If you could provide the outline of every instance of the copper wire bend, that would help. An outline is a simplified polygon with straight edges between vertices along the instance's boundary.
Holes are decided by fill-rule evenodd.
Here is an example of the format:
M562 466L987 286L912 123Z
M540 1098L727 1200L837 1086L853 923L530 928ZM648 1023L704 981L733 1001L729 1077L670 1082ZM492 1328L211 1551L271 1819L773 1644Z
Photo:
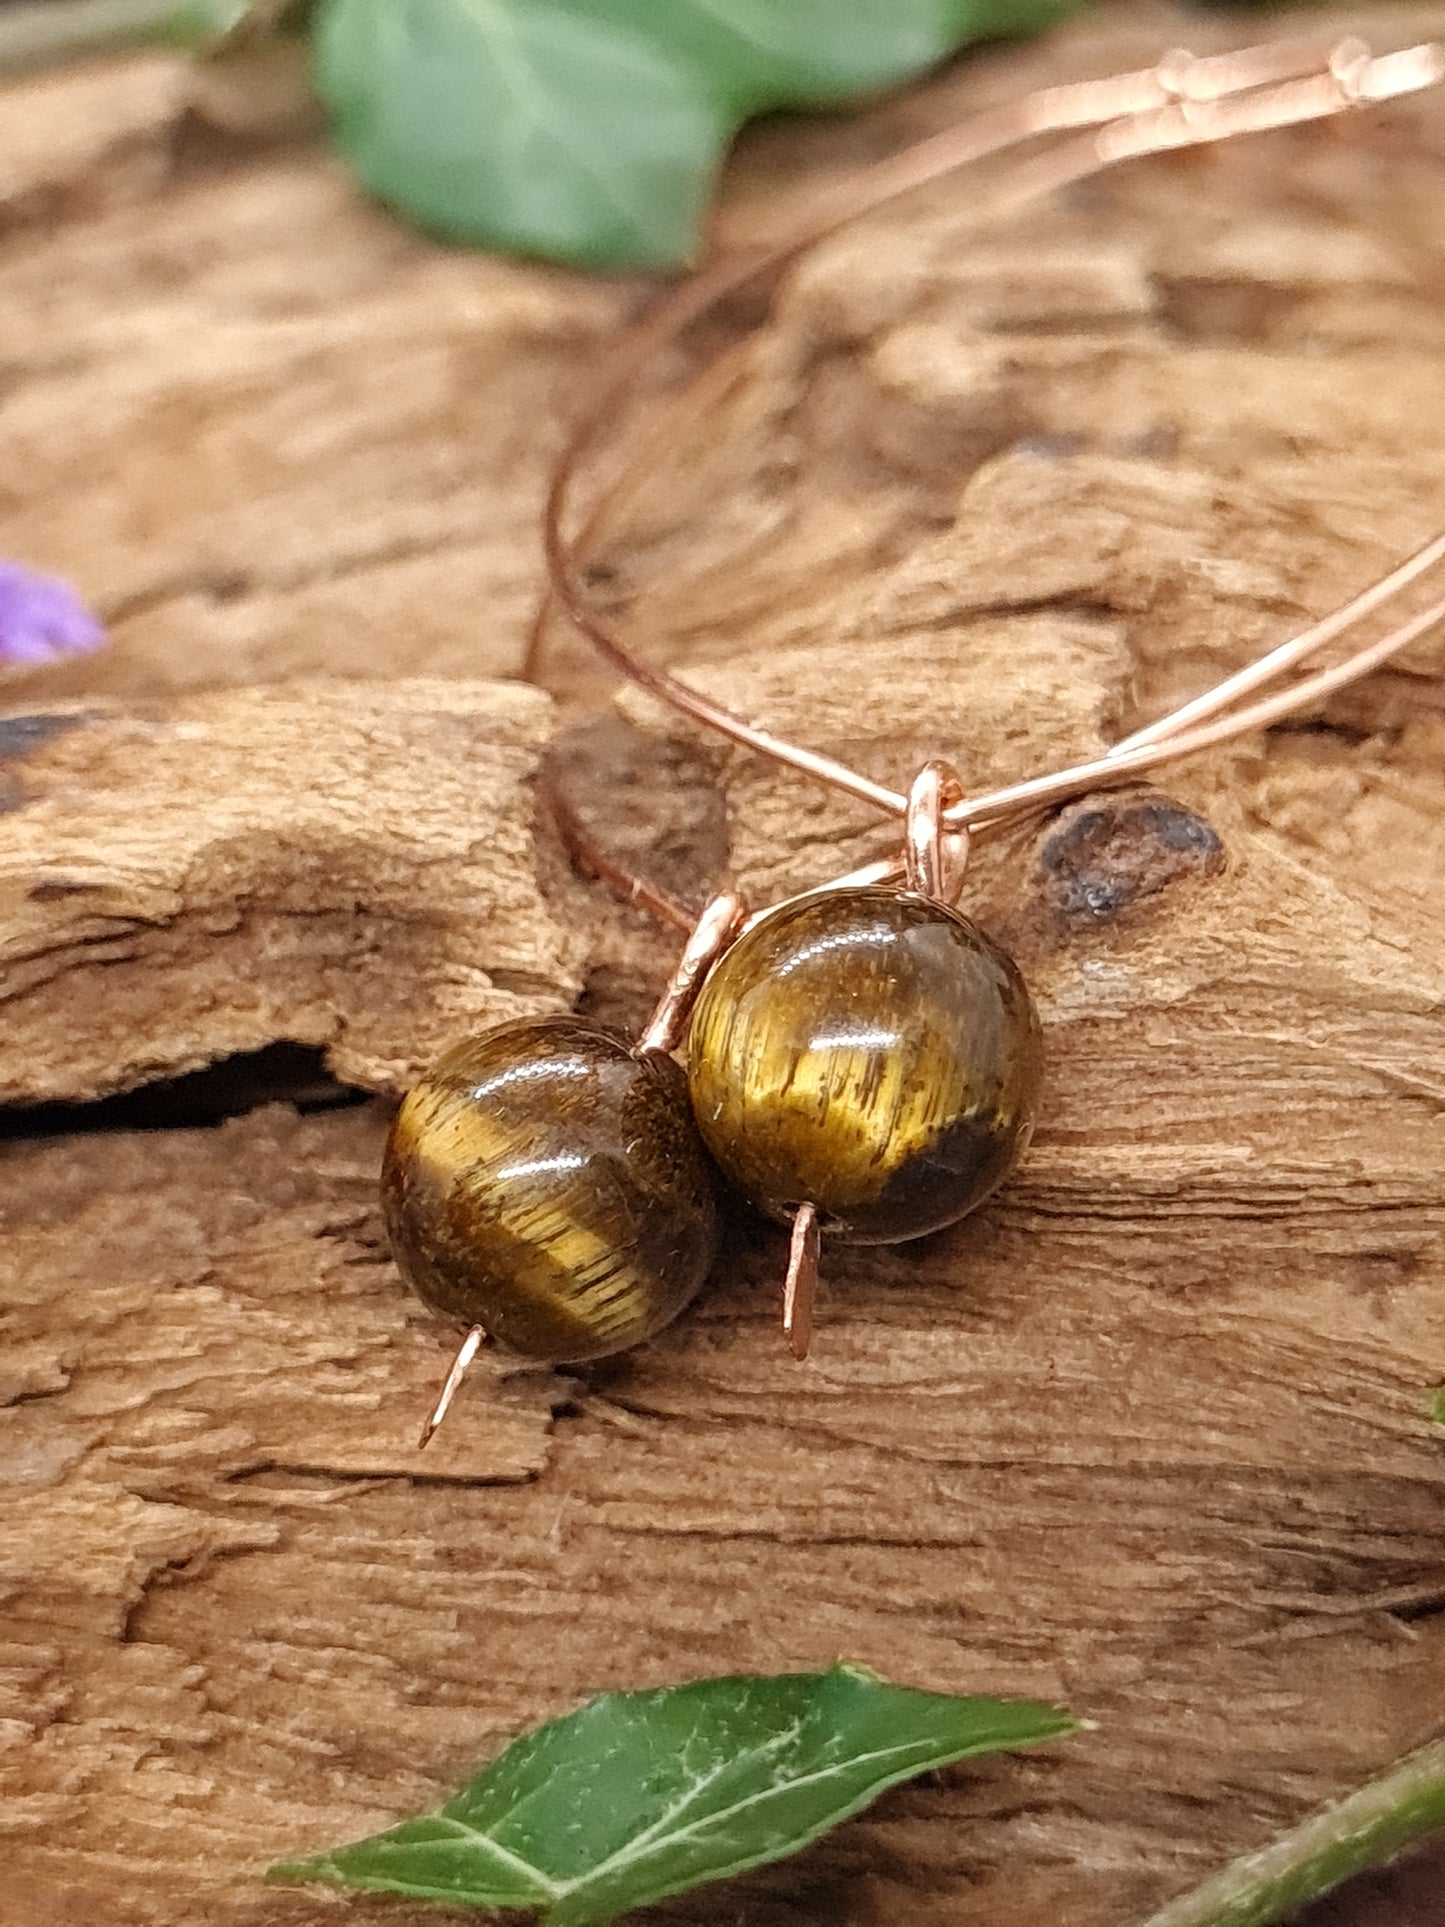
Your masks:
M961 890L969 852L970 834L966 827L950 833L945 824L945 811L963 801L965 791L957 770L947 761L935 760L925 764L909 789L905 819L905 874L908 890L920 896L949 905L956 902Z
M724 298L792 259L849 221L913 189L1019 145L1039 146L996 179L983 215L996 217L1128 159L1314 120L1437 85L1445 76L1445 52L1431 43L1376 57L1354 38L1331 46L1287 41L1209 58L1174 52L1148 70L1042 90L919 143L866 172L776 241L720 260L677 287L605 362L592 403L577 423L554 472L542 521L549 585L534 626L526 673L536 676L550 611L559 604L578 632L621 674L684 715L764 756L908 822L912 800L826 754L790 743L636 656L588 599L579 571L579 549L594 533L615 491L601 493L570 536L574 489L581 467L603 436L620 401L660 353ZM951 794L938 812L940 851L950 832L980 834L1099 787L1126 781L1303 709L1368 672L1445 620L1445 595L1337 662L1247 703L1241 699L1278 681L1445 560L1443 533L1351 601L1195 699L1085 762L972 797ZM908 874L928 872L929 857L915 852L910 830ZM868 878L898 873L888 864L871 867Z

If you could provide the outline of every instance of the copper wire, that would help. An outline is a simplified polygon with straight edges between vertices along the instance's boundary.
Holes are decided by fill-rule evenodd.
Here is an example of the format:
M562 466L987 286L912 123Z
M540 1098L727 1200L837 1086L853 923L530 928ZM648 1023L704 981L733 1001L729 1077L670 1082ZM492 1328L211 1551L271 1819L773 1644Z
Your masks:
M1043 90L918 143L866 172L782 237L720 260L674 290L614 351L555 468L542 521L549 585L537 619L528 667L538 667L547 617L555 604L610 666L668 706L759 754L899 818L908 818L910 798L824 753L789 742L640 659L589 601L579 571L579 554L628 476L594 501L575 536L567 535L578 477L623 398L664 349L728 296L788 262L841 226L899 196L1020 144L1062 134L1052 147L1017 162L993 183L984 218L992 218L1133 158L1314 120L1432 86L1445 79L1445 52L1429 43L1375 59L1361 41L1346 40L1324 50L1319 43L1280 43L1206 59L1173 52L1153 69ZM1295 713L1369 672L1445 619L1445 597L1334 664L1247 704L1241 700L1286 675L1445 560L1445 533L1342 607L1201 695L1085 762L976 796L951 798L938 815L938 833L985 832L1094 788L1119 783ZM846 880L897 876L899 866L882 863Z
M467 1331L452 1362L435 1405L420 1432L417 1450L425 1450L444 1421L457 1391L480 1350L488 1342L486 1330L480 1325L473 1325Z
M913 893L948 905L955 902L961 889L968 856L969 833L966 829L951 836L945 828L945 810L963 800L965 792L957 770L947 761L934 760L924 764L910 788L905 816L904 869L908 889Z
M1132 733L1107 752L1111 760L1150 742L1160 741L1232 706L1236 701L1300 663L1380 607L1445 557L1445 533L1432 540L1380 581L1296 637L1278 647L1158 721Z
M791 1232L789 1259L783 1294L782 1325L784 1334L794 1358L801 1362L807 1357L811 1344L820 1258L820 1227L817 1206L805 1201L796 1211Z
M656 1008L636 1047L638 1052L672 1052L684 1037L692 1009L711 966L730 946L743 927L748 916L746 901L735 892L725 890L711 898L697 919L678 962Z

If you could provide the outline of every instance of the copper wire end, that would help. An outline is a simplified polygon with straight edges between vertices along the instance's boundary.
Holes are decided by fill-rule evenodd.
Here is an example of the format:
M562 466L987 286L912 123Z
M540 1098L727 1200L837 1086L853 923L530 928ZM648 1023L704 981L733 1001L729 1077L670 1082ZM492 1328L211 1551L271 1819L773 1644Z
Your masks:
M810 1201L799 1206L793 1221L788 1269L785 1283L782 1320L783 1332L794 1357L801 1362L807 1358L812 1336L814 1306L818 1276L820 1242L817 1207Z
M425 1449L445 1419L458 1387L482 1347L486 1343L487 1335L483 1327L474 1324L467 1332L452 1363L433 1411L423 1426L418 1441L418 1450Z

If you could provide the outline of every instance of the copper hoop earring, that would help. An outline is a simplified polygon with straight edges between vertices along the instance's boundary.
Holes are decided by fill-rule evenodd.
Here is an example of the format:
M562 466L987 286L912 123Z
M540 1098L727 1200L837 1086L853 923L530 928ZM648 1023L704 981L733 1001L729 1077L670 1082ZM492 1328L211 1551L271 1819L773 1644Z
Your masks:
M901 1242L954 1222L994 1192L1030 1139L1039 1085L1041 1028L1015 962L955 906L972 842L1087 792L1120 783L1303 710L1369 672L1445 620L1445 594L1324 666L1308 666L1445 563L1442 533L1331 614L1091 760L971 795L950 765L932 762L893 789L819 750L785 740L637 656L588 599L581 554L605 503L576 504L581 474L635 380L679 334L722 300L851 219L911 189L1020 146L1030 151L994 177L990 213L1009 211L1129 159L1328 117L1430 87L1445 78L1445 53L1431 45L1377 57L1353 39L1326 50L1277 45L1202 60L1173 53L1153 69L1039 93L930 140L872 170L781 240L719 263L678 287L613 353L556 469L543 520L549 586L534 629L528 669L538 672L549 618L559 611L617 672L707 730L875 808L899 824L898 854L752 914L731 890L713 898L698 921L654 890L640 894L659 915L688 933L685 953L638 1043L564 1016L500 1027L449 1051L409 1095L394 1126L382 1182L389 1230L402 1271L426 1302L469 1328L422 1441L432 1434L484 1338L550 1363L599 1357L642 1341L677 1315L703 1285L716 1251L715 1167L758 1209L791 1227L782 1327L796 1357L808 1354L821 1242Z

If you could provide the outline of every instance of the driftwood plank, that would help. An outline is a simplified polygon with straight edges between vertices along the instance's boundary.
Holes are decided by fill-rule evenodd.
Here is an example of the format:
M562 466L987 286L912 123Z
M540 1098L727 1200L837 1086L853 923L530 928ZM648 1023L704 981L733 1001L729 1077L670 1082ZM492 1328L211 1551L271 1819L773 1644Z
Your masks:
M301 1116L280 1103L205 1129L68 1131L21 1113L0 1159L0 1277L6 1321L0 1528L8 1906L26 1926L425 1922L434 1911L261 1887L262 1864L383 1823L431 1799L512 1731L597 1689L850 1656L930 1687L1058 1695L1099 1725L1068 1746L908 1788L798 1863L662 1911L678 1923L1126 1927L1201 1871L1361 1777L1445 1722L1444 1456L1426 1394L1445 1377L1445 688L1437 644L1295 726L979 851L970 901L1022 960L1047 1019L1051 1089L1035 1150L995 1208L919 1248L831 1255L816 1358L800 1372L777 1343L778 1237L742 1221L697 1313L634 1358L572 1376L482 1369L425 1461L413 1438L451 1337L407 1299L384 1253L372 1188L385 1104ZM572 1000L620 1016L645 1006L669 944L566 870L534 820L541 767L598 838L681 890L728 865L761 897L846 867L888 841L876 819L695 741L636 704L600 729L580 712L596 675L560 641L550 660L569 707L474 677L514 667L538 577L530 518L586 353L629 304L628 290L437 252L369 210L304 136L197 133L169 66L144 63L110 96L109 121L57 161L1 114L3 430L22 454L0 496L0 546L71 571L114 618L108 657L12 678L0 831L6 1097L90 1096L283 1038L323 1047L341 1076L386 1091L450 1030ZM1445 520L1435 423L1445 418L1445 103L1433 98L1340 126L1124 173L981 242L947 187L836 238L789 278L758 341L651 439L645 474L601 531L600 557L638 638L745 707L896 780L941 749L986 783L1086 752L1356 589ZM1032 84L1241 35L1161 7L1102 7L1057 39L969 62L861 124L766 130L743 147L727 217L735 232L873 150ZM1317 17L1321 32L1445 33L1430 6ZM97 98L81 74L45 84L47 113ZM100 194L96 155L135 157Z
M0 826L0 1000L7 1018L0 1101L92 1098L283 1040L324 1047L338 1077L374 1088L398 1090L459 1030L571 1004L581 987L582 950L541 894L535 861L533 781L552 720L549 699L525 685L404 680L214 693L152 713L50 710L0 723L9 793Z
M434 247L364 203L344 171L309 142L282 138L269 118L269 94L216 118L217 75L194 78L185 62L150 56L9 87L0 124L0 359L6 369L4 505L6 551L73 576L110 623L117 645L105 660L14 680L17 691L131 697L300 675L509 674L516 668L535 591L537 514L547 468L594 344L631 303L627 288Z

